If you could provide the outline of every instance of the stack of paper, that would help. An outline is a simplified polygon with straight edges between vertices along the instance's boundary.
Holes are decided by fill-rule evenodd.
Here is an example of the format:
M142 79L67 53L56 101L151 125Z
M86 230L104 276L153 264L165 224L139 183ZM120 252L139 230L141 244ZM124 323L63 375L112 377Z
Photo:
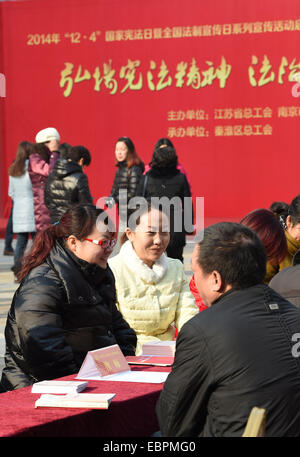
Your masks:
M153 341L146 343L145 342L142 346L142 355L147 355L169 357L174 357L176 348L176 341L172 340L173 341Z
M143 365L162 366L171 366L174 362L174 358L173 356L169 357L153 356L149 355L143 355L139 356L127 356L126 359L129 364L138 365Z
M88 384L88 382L76 381L51 380L50 380L45 380L33 384L31 392L34 393L47 393L52 394L59 393L61 394L76 393L80 392L84 390Z
M115 396L116 394L112 393L106 394L100 394L78 393L79 394L55 395L47 394L43 394L35 403L35 408L42 407L54 407L77 408L102 409L108 409L111 401Z

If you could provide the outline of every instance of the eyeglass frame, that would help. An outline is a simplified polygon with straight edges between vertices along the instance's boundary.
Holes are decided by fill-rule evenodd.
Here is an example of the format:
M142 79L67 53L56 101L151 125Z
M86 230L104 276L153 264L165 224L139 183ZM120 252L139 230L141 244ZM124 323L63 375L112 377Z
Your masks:
M117 239L115 238L111 239L99 240L84 238L82 239L93 243L100 246L104 249L110 248L114 248L117 242ZM103 245L105 244L106 246Z

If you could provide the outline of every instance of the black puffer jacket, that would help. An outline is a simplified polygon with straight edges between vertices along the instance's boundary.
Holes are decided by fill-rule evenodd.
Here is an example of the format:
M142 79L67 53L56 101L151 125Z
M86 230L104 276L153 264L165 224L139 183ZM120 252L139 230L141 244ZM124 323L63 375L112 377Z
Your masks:
M111 192L111 195L114 199L117 204L119 204L119 191L126 189L127 191L127 201L136 195L138 185L140 181L144 171L144 165L142 161L140 165L135 165L130 168L127 167L127 161L119 162L117 166L118 168L115 175Z
M105 270L95 264L91 264L79 259L57 242L44 263L33 269L23 281L14 296L7 320L5 331L6 344L5 365L1 380L2 390L10 390L26 386L40 380L57 378L78 372L88 351L115 344L119 345L124 355L135 355L136 336L115 306L116 296L114 278L109 267Z
M153 166L142 178L139 183L136 195L143 196L147 199L154 197L162 198L166 197L170 200L174 197L179 197L182 207L170 205L170 227L171 237L167 252L168 256L183 261L182 253L186 240L186 233L192 232L193 216L193 211L192 204L185 208L185 197L191 197L190 187L185 175L179 171L176 167L157 167ZM184 221L189 221L189 227L185 227ZM183 229L179 231L180 227Z
M81 166L75 162L69 161L65 159L59 159L56 163L54 169L49 175L46 182L44 190L44 197L45 203L50 212L50 222L53 223L59 220L63 213L72 205L79 203L93 204L93 199L89 191L88 178L82 170Z

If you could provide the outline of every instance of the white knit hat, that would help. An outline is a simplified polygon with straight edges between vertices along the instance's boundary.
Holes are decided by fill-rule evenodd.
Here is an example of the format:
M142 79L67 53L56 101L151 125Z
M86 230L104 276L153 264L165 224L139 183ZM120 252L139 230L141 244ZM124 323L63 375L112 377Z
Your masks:
M44 143L54 139L58 141L59 143L60 139L60 136L58 132L55 128L49 127L38 132L35 139L36 143Z

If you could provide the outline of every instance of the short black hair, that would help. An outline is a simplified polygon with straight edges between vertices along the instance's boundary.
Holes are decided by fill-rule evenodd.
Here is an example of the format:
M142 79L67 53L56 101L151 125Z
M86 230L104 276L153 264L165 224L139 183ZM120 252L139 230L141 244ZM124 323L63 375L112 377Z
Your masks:
M289 205L284 202L273 202L270 208L278 218L281 218L285 223L287 216L291 217L292 226L300 223L300 195L297 195L292 201Z
M158 139L154 147L154 149L157 149L163 146L169 146L175 149L174 145L169 138L165 137Z
M60 158L64 159L68 159L68 154L71 147L71 145L65 142L59 145L58 150L60 154Z
M161 168L168 167L177 167L178 162L178 158L175 149L170 146L165 146L167 147L159 148L154 150L151 163L152 168L153 166Z
M223 280L234 289L242 289L250 287L263 282L266 272L266 261L267 261L265 249L257 234L249 228L238 223L222 222L207 227L204 231L204 236L201 242L199 243L200 247L199 255L197 260L205 273L210 273L215 270L219 272Z
M84 166L88 166L91 162L91 156L90 151L85 147L80 145L78 146L72 146L69 150L68 155L68 159L69 159L77 163L82 157L83 159L83 164Z
M290 205L289 204L288 214L291 218L292 224L295 225L300 223L300 195L297 195L292 201Z

